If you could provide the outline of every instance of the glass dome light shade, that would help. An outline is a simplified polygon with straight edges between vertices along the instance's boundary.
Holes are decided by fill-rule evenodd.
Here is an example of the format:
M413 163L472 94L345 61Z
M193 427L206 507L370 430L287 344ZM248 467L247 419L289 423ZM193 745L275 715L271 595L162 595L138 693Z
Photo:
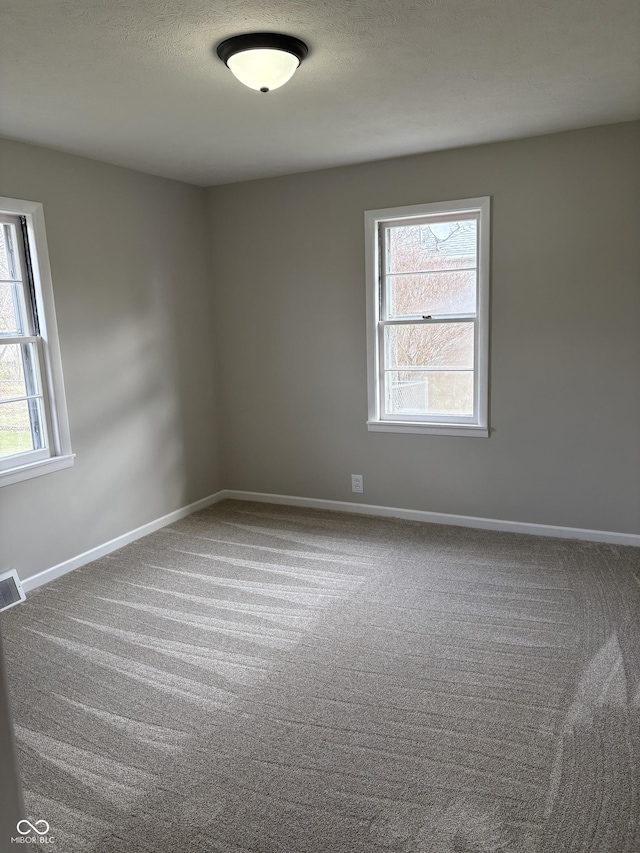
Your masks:
M237 79L245 85L252 89L265 92L281 87L292 77L300 63L299 58L284 50L268 48L258 48L240 51L229 57L227 61L227 65Z
M255 90L266 92L280 87L290 79L299 65L308 55L309 49L306 43L295 37L282 33L259 32L239 34L226 39L218 44L215 50L219 58L243 84Z

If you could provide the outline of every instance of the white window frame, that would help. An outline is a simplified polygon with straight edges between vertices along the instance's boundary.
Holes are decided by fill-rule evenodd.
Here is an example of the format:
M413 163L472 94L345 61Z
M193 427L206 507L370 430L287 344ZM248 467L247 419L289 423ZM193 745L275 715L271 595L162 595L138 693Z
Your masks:
M490 196L468 199L365 211L365 234L367 303L368 431L484 437L489 437L488 407L489 387L489 288L490 266ZM382 228L390 223L398 225L425 218L442 216L449 218L456 215L476 216L478 224L477 294L477 309L474 315L435 315L429 318L415 317L392 321L382 319L383 284L381 234ZM384 382L383 345L384 327L392 322L409 322L419 324L454 322L458 318L473 319L475 327L474 390L474 413L470 417L398 415L385 415L382 400Z
M44 217L43 204L36 202L0 197L0 214L25 217L35 300L39 330L27 336L3 337L0 341L23 344L34 343L38 356L40 377L47 437L46 448L14 454L0 459L0 487L56 471L73 465L74 456L72 452L53 291Z

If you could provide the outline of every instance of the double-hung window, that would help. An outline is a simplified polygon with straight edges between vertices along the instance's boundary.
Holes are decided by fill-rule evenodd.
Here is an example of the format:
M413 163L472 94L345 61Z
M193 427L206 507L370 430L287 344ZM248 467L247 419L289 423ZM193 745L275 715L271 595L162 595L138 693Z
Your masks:
M0 487L71 465L73 461L67 415L42 207L39 203L0 198Z
M367 282L369 430L380 431L478 436L488 437L489 271L489 236L490 198L481 198L372 211L365 213Z

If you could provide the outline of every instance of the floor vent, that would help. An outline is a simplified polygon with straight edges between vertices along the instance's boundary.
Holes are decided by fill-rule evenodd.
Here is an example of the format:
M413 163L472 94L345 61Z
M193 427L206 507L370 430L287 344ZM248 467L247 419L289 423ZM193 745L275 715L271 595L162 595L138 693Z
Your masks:
M15 570L9 570L0 574L0 611L5 610L25 600L25 594L19 576Z

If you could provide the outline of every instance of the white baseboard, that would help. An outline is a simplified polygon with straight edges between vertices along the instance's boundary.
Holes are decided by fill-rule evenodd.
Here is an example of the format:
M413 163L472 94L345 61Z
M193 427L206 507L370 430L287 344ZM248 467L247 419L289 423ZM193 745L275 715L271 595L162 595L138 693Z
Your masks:
M55 566L45 570L22 581L25 592L30 592L40 586L193 513L226 499L251 501L313 508L367 515L398 518L423 522L569 539L574 539L640 547L640 535L624 533L467 516L332 500L225 489L172 512Z
M224 491L213 494L161 517L55 566L45 570L22 581L25 592L29 592L71 571L108 554L128 544L187 516L197 511L217 503L225 497Z
M570 539L575 539L621 545L640 547L640 534L634 534L551 525L459 515L332 500L234 490L223 490L221 499L243 500L331 510L367 515L390 517L439 524Z

